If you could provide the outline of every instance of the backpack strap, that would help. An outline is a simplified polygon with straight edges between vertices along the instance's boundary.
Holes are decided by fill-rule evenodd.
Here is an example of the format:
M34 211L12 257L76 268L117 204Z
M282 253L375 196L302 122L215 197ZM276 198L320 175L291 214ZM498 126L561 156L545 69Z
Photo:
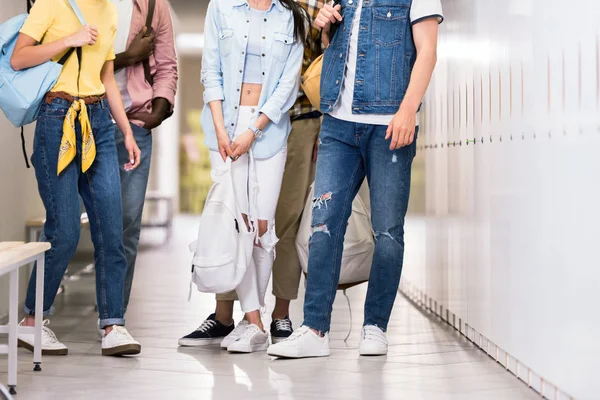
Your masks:
M147 32L151 32L153 18L156 4L156 0L148 0L148 12L147 16L146 23ZM143 61L144 74L146 81L151 85L153 85L153 78L151 74L149 59Z

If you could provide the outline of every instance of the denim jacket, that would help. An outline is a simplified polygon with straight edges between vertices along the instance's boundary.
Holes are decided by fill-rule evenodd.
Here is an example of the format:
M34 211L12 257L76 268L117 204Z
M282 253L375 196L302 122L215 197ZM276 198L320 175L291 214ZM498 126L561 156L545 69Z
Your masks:
M359 29L357 65L352 110L353 114L393 114L397 112L405 94L416 58L416 50L413 39L409 15L412 0L363 0ZM343 19L333 37L329 48L325 51L321 79L321 112L326 113L332 112L339 98L344 74L353 19L358 0L341 0Z
M258 106L259 111L267 116L271 121L264 130L264 135L253 144L253 154L257 159L268 158L278 153L286 143L291 127L290 117L288 112L298 97L300 73L303 56L303 44L294 37L294 26L292 12L284 7L278 0L273 0L270 8L266 13L262 32L249 32L249 5L247 0L212 0L208 6L204 31L204 43L202 66L202 82L205 88L204 95L205 106L202 112L201 121L205 136L205 143L212 150L218 150L218 145L213 120L208 103L217 100L222 100L225 126L231 138L235 132L245 65L245 57L248 35L259 34L263 37L261 51L265 59L263 75L264 79Z

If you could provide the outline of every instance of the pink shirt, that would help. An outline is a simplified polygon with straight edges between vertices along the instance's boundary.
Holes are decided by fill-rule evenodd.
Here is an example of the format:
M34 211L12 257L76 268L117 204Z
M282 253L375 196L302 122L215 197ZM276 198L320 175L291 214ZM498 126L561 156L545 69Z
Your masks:
M127 68L127 90L131 98L132 103L129 113L144 112L150 113L152 109L152 99L160 97L170 102L172 111L174 104L178 77L177 60L175 48L173 27L168 3L164 0L156 0L155 10L152 22L152 26L155 36L155 46L154 51L149 60L154 82L152 86L146 81L142 62ZM135 36L144 28L148 11L148 0L134 0L134 6L127 45L129 47ZM143 126L142 121L130 121L137 125Z

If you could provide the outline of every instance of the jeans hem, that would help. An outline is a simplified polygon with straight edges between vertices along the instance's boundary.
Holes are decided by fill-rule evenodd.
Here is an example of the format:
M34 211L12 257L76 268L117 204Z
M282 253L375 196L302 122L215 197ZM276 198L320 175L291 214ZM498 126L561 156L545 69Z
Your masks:
M326 329L322 329L324 326L324 324L314 323L309 320L310 319L305 319L302 324L302 326L305 326L309 328L320 332L324 334L329 333L330 329L329 325Z
M31 309L24 305L23 309L25 314L30 316L34 316L35 314L35 309ZM44 317L48 317L54 315L54 306L51 306L49 310L44 311L43 314Z
M107 319L101 319L100 322L100 327L103 329L109 326L117 325L120 326L124 326L125 324L125 319L121 318L111 318Z

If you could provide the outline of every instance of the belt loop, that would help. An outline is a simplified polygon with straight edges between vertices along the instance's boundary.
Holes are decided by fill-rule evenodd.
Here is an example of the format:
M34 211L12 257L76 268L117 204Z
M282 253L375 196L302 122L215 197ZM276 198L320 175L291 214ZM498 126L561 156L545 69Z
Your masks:
M104 103L104 100L101 96L100 98L100 102L101 108L103 111L105 107Z

